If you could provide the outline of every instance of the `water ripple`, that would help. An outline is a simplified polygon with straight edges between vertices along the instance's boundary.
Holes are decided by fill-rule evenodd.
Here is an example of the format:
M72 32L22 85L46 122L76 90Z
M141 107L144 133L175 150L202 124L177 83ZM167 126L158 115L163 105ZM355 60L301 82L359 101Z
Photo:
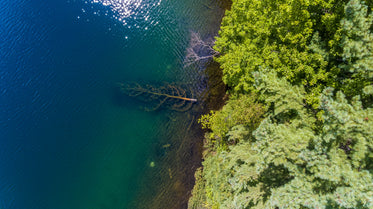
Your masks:
M126 25L129 18L130 18L135 21L135 23L133 27L138 28L140 27L136 22L139 22L140 20L149 21L150 17L149 12L150 12L152 7L155 7L160 5L161 4L161 0L159 0L156 2L151 3L147 2L143 2L143 0L93 0L90 2L94 3L109 7L111 11L113 11L115 15L114 18ZM96 12L97 15L101 12ZM106 11L105 14L107 14Z

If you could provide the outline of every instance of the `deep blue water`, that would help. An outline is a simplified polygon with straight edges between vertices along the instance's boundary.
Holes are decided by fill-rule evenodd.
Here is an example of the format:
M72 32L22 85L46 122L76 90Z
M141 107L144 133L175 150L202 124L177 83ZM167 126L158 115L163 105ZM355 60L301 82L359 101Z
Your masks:
M113 209L126 208L136 195L144 188L139 186L152 161L157 162L157 154L154 148L164 133L165 124L169 122L168 111L146 112L139 108L141 102L119 95L116 83L124 81L136 81L145 83L158 82L200 82L190 69L186 73L182 63L188 41L190 30L203 31L206 25L214 22L211 14L202 12L209 10L198 1L169 1L151 0L107 1L59 0L53 1L31 0L0 0L0 209L94 209L98 208ZM204 3L217 6L208 0Z

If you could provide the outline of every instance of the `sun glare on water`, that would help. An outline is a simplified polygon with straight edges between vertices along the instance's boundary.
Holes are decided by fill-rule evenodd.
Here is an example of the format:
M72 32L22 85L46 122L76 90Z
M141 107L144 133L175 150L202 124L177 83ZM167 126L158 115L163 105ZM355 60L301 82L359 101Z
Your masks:
M150 15L149 14L152 8L160 5L162 0L149 1L139 0L92 0L91 2L93 3L100 4L109 8L115 14L114 18L126 25L128 24L128 20L130 19L138 21L144 20L145 21L149 21L150 17ZM133 26L138 28L136 24ZM127 26L130 27L132 26Z

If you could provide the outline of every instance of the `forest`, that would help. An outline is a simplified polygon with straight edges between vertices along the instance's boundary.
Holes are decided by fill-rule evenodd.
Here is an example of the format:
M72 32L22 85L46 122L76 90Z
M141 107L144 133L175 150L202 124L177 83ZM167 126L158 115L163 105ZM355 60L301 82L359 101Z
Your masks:
M220 54L214 58L220 64L229 99L223 108L200 117L199 121L206 130L202 167L195 173L196 181L188 207L193 209L298 208L373 208L373 43L373 1L344 0L234 0L231 9L225 13L214 48Z

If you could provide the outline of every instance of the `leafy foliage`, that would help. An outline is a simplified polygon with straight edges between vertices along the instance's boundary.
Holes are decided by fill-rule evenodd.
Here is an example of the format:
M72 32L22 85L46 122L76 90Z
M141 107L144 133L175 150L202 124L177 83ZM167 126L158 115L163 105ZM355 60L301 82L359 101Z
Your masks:
M287 111L275 111L263 120L258 129L256 129L251 140L244 140L234 146L230 147L230 151L221 152L207 158L204 163L204 178L206 182L207 205L219 208L298 208L302 207L315 208L337 207L342 208L357 208L360 203L361 208L373 208L373 154L373 132L370 127L373 127L373 108L363 109L361 101L356 96L350 104L341 92L338 92L334 100L331 88L327 88L321 96L324 123L320 132L313 130L312 126L314 119L307 112L305 107L297 103L305 97L296 85L287 90L293 93L293 96L284 97L282 101L270 96L266 98L266 102L272 102L282 110ZM266 85L265 79L270 78L273 72L268 71L258 75L258 82L262 87L261 91L270 93L272 88L277 84ZM274 83L283 83L284 79L275 78ZM289 87L290 83L283 85ZM281 89L281 85L276 85Z
M348 95L351 96L358 94L362 94L362 89L373 81L373 53L372 55L373 47L373 35L371 31L373 18L372 14L367 15L367 6L360 4L359 1L353 0L346 7L346 17L341 21L342 29L342 40L343 49L342 58L344 62L340 66L344 74L350 75L343 78L341 89Z
M259 103L255 94L249 94L247 95L243 95L237 98L230 99L226 105L219 111L213 111L209 114L201 117L200 122L204 128L208 128L212 131L210 137L211 138L220 142L226 142L228 138L234 139L235 132L230 131L234 126L237 133L237 129L241 130L242 134L244 133L246 129L251 132L256 129L259 124L261 120L261 117L265 111L263 104Z
M219 139L227 144L226 149L212 149L205 157L201 174L205 196L200 203L208 208L373 208L373 128L373 50L372 29L373 17L370 13L371 9L359 0L342 1L326 0L309 1L305 0L234 0L232 9L223 20L220 36L216 42L216 49L222 53L218 59L224 71L223 81L233 88L231 94L235 95L222 110L214 112L201 119L202 124L211 130L210 138ZM370 0L367 5L373 5Z
M224 71L223 79L226 84L233 87L234 92L245 93L253 90L252 85L254 81L251 73L262 68L269 68L273 69L281 75L287 78L292 84L305 85L309 94L308 99L310 104L317 104L319 94L322 90L319 84L332 83L334 78L328 68L328 58L325 54L323 47L328 40L321 41L319 37L314 33L315 29L324 28L321 26L315 26L315 22L329 29L338 30L336 18L340 17L337 14L331 15L325 11L333 10L333 1L322 1L294 0L290 1L280 0L237 0L233 2L232 10L227 12L226 16L223 20L220 35L217 39L215 48L223 54L217 58ZM312 47L308 44L312 42ZM329 26L333 23L333 27Z

